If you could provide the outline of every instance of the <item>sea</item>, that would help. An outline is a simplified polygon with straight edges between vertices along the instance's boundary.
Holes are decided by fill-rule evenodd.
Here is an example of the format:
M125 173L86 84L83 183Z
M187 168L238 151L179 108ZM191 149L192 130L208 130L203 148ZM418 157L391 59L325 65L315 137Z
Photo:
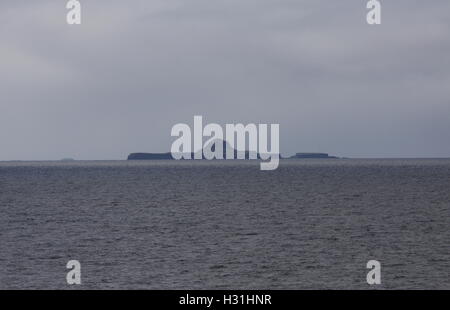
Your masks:
M305 159L301 160L282 160L278 169L273 171L261 171L258 161L93 161L53 162L0 162L0 289L295 289L450 289L450 159ZM67 264L72 259L80 262L81 285L67 285ZM371 259L380 262L381 285L367 284L368 264Z

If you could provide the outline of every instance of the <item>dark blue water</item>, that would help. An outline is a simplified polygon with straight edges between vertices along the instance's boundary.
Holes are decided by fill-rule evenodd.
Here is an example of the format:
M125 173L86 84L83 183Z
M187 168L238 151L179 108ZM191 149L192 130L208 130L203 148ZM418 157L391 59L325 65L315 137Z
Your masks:
M260 171L258 162L185 161L113 162L40 162L0 163L0 289L18 288L59 289L70 288L66 283L66 263L73 259L80 261L82 268L82 289L364 289L372 288L366 282L366 262L372 258L382 263L382 284L377 288L394 289L450 289L450 160L303 160L282 162L277 171Z

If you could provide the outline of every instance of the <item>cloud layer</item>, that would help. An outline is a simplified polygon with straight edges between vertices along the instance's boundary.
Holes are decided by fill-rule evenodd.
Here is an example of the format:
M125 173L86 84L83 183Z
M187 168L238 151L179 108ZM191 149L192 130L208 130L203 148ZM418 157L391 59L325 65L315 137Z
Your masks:
M450 2L446 0L425 1L411 0L383 1L382 26L370 26L365 23L365 1L285 0L134 0L82 1L82 26L70 26L65 23L65 1L7 1L0 2L0 160L55 159L74 157L78 159L123 159L132 151L168 151L173 140L170 136L170 127L179 122L192 123L194 115L203 115L207 122L228 123L280 123L281 150L284 155L302 151L320 151L350 157L450 157Z

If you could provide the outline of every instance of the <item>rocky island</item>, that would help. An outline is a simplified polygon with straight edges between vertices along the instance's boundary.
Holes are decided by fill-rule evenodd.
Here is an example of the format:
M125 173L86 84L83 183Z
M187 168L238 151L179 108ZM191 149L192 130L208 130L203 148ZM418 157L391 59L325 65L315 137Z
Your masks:
M127 160L170 160L174 159L171 153L132 153L128 156Z
M338 157L333 156L329 156L329 154L325 153L296 153L295 155L290 157L292 159L337 159Z
M128 156L128 160L173 160L174 158L171 153L132 153ZM221 140L216 143L223 143L222 146L223 157L225 160L226 156L227 146L234 154L234 158L237 158L237 150L231 148L225 141ZM250 157L256 157L258 159L262 158L259 153L254 153L250 156L250 152L245 150L245 159L250 159ZM214 152L215 150L215 145L213 141L208 147ZM194 153L190 153L190 158L194 158ZM201 158L206 159L203 154Z
M170 152L165 153L132 153L128 156L127 160L173 160L175 159ZM297 153L290 157L286 157L289 159L336 159L339 157L331 156L327 153ZM226 153L227 147L233 152L234 150L234 158L237 158L237 151L231 147L228 143L222 140L211 142L211 145L207 145L214 153L215 149L216 143L222 143L223 153L223 158L226 159ZM250 157L254 158L261 159L261 155L258 153L250 155L250 151L245 151L245 159L250 159ZM190 153L190 158L194 158L194 153ZM203 154L202 158L206 159ZM284 158L280 155L280 159ZM266 158L268 156L263 156Z

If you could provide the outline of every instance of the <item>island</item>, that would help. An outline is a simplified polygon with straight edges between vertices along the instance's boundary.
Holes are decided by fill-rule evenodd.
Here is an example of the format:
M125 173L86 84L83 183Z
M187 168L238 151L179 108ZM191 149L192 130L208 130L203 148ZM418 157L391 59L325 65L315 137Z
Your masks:
M329 156L329 154L327 153L297 153L289 158L294 159L337 159L338 157L333 156Z
M172 153L132 153L128 156L128 160L174 160ZM214 143L222 143L223 155L224 160L226 156L227 149L231 150L234 154L234 158L237 158L237 150L233 149L226 141L221 140L219 141L214 141L208 146L214 153L216 144ZM250 159L250 152L245 150L245 159ZM255 153L251 154L258 159L261 159L261 155L259 153L253 154ZM190 153L190 158L194 159L194 153ZM203 154L201 159L206 159Z
M127 160L174 160L174 158L170 152L164 153L132 153L128 156ZM284 158L280 155L279 159L337 159L340 157L331 156L327 153L314 153L297 153L290 157L284 157ZM234 154L234 158L237 158L237 151L232 148L225 141L222 140L218 141L213 141L214 145L210 145L210 149L214 152L216 143L223 143L223 158L226 159L226 154L227 146ZM250 152L245 150L245 159L250 159ZM261 159L261 154L257 153L252 156L258 158L256 159ZM191 153L191 158L194 159L194 153ZM203 155L201 159L206 159ZM265 155L264 158L268 158Z
M71 158L64 158L59 161L64 162L71 162L76 160L72 158Z
M132 153L128 156L127 160L174 160L174 159L171 153ZM287 159L339 159L339 157L333 156L328 155L330 154L324 153L298 153L290 157L287 157ZM249 153L247 150L244 158L249 159ZM191 152L191 158L194 158L194 154ZM257 154L257 158L260 159L260 154ZM235 158L237 157L237 153L235 150ZM284 159L281 155L279 159ZM224 158L226 158L225 153L224 154Z
M175 158L173 158L171 153L133 153L128 156L127 160L172 160Z

